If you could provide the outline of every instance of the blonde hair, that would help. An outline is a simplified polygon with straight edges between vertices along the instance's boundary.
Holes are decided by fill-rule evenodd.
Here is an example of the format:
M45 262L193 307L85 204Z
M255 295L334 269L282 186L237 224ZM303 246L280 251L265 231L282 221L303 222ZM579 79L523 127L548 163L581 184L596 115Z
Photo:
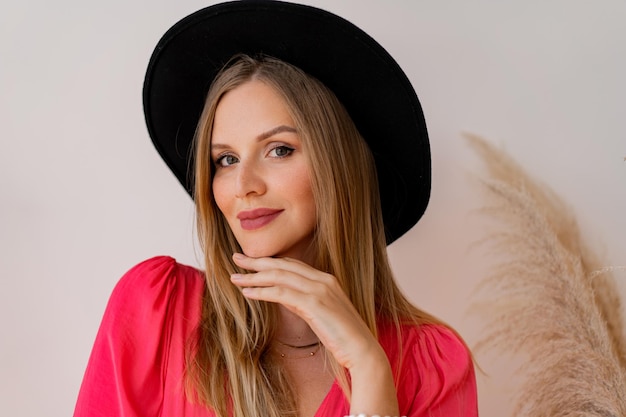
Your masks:
M344 108L332 92L317 80L292 65L270 57L237 56L218 75L210 88L196 134L195 173L195 195L198 235L205 257L207 286L203 301L203 314L197 340L190 354L187 383L196 397L215 411L217 415L280 417L296 415L296 402L280 366L267 353L274 333L275 309L270 303L247 300L230 281L230 273L239 272L230 257L241 249L214 201L211 188L213 169L210 153L211 133L216 109L222 95L251 80L258 80L274 88L285 101L310 162L312 187L317 211L317 225L314 243L317 256L316 268L334 275L373 335L377 335L377 322L386 321L396 326L399 340L401 323L419 324L437 322L433 317L415 308L402 294L394 281L387 257L385 235L375 166L371 152ZM345 373L331 356L326 358L347 394L349 390Z

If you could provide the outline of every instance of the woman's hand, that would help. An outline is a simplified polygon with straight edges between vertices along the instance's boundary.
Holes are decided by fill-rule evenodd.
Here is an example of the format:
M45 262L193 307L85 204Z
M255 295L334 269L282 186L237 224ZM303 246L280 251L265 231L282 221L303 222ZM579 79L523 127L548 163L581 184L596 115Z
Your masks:
M320 271L298 260L287 258L251 258L241 254L234 254L233 259L238 266L256 272L247 274L235 274L230 278L234 284L242 288L243 295L247 298L279 303L304 320L315 333L326 348L342 366L351 371L355 365L366 363L374 358L387 360L382 349L341 288L334 276Z
M335 276L320 271L300 261L289 258L251 258L241 254L234 254L233 259L238 266L256 272L245 274L233 274L230 280L241 289L246 298L278 303L304 320L315 333L326 348L340 364L350 372L352 393L350 402L352 414L360 413L390 415L398 415L397 397L390 365L384 351L339 285Z

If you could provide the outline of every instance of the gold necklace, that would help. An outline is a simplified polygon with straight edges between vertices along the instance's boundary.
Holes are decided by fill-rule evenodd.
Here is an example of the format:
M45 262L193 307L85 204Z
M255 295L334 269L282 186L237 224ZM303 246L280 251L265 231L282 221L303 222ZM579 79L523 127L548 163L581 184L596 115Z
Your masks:
M287 344L279 341L276 342L283 346L293 349L308 349L315 348L306 355L302 356L296 356L292 357L285 354L285 353L275 349L277 353L282 357L280 358L289 359L300 359L304 358L313 357L320 349L322 345L320 340L316 342L311 344L299 346Z

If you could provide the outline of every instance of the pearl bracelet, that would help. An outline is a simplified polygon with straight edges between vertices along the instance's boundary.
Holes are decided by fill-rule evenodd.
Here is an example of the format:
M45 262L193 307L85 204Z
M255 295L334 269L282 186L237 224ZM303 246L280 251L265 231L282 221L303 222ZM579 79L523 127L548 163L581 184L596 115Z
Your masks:
M362 413L355 415L354 414L348 415L343 416L345 417L384 417L379 415L374 415L368 416L368 415L364 413ZM386 417L391 417L389 416L383 416ZM403 416L401 417L405 417L407 416Z

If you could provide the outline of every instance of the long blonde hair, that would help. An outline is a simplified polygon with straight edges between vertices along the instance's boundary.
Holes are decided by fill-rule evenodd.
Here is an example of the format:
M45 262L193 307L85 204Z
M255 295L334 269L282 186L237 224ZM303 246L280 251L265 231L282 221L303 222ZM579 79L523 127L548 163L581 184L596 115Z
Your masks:
M196 134L195 173L195 195L198 235L205 257L207 286L203 301L203 314L197 340L190 353L187 383L196 397L219 415L278 417L296 415L296 402L280 366L267 353L273 336L276 311L271 303L247 300L230 281L230 274L240 272L232 262L231 255L241 249L214 201L211 186L214 169L210 154L211 133L216 109L222 95L250 80L259 80L274 88L286 102L310 163L312 187L317 209L317 225L314 243L318 259L314 267L334 275L373 335L377 336L377 322L385 321L395 325L400 336L400 325L407 322L418 324L436 321L433 317L413 307L402 294L394 281L388 261L376 171L371 152L344 108L332 92L317 80L292 65L270 57L237 56L221 71L210 88ZM345 391L349 390L345 373L328 354L327 360Z

